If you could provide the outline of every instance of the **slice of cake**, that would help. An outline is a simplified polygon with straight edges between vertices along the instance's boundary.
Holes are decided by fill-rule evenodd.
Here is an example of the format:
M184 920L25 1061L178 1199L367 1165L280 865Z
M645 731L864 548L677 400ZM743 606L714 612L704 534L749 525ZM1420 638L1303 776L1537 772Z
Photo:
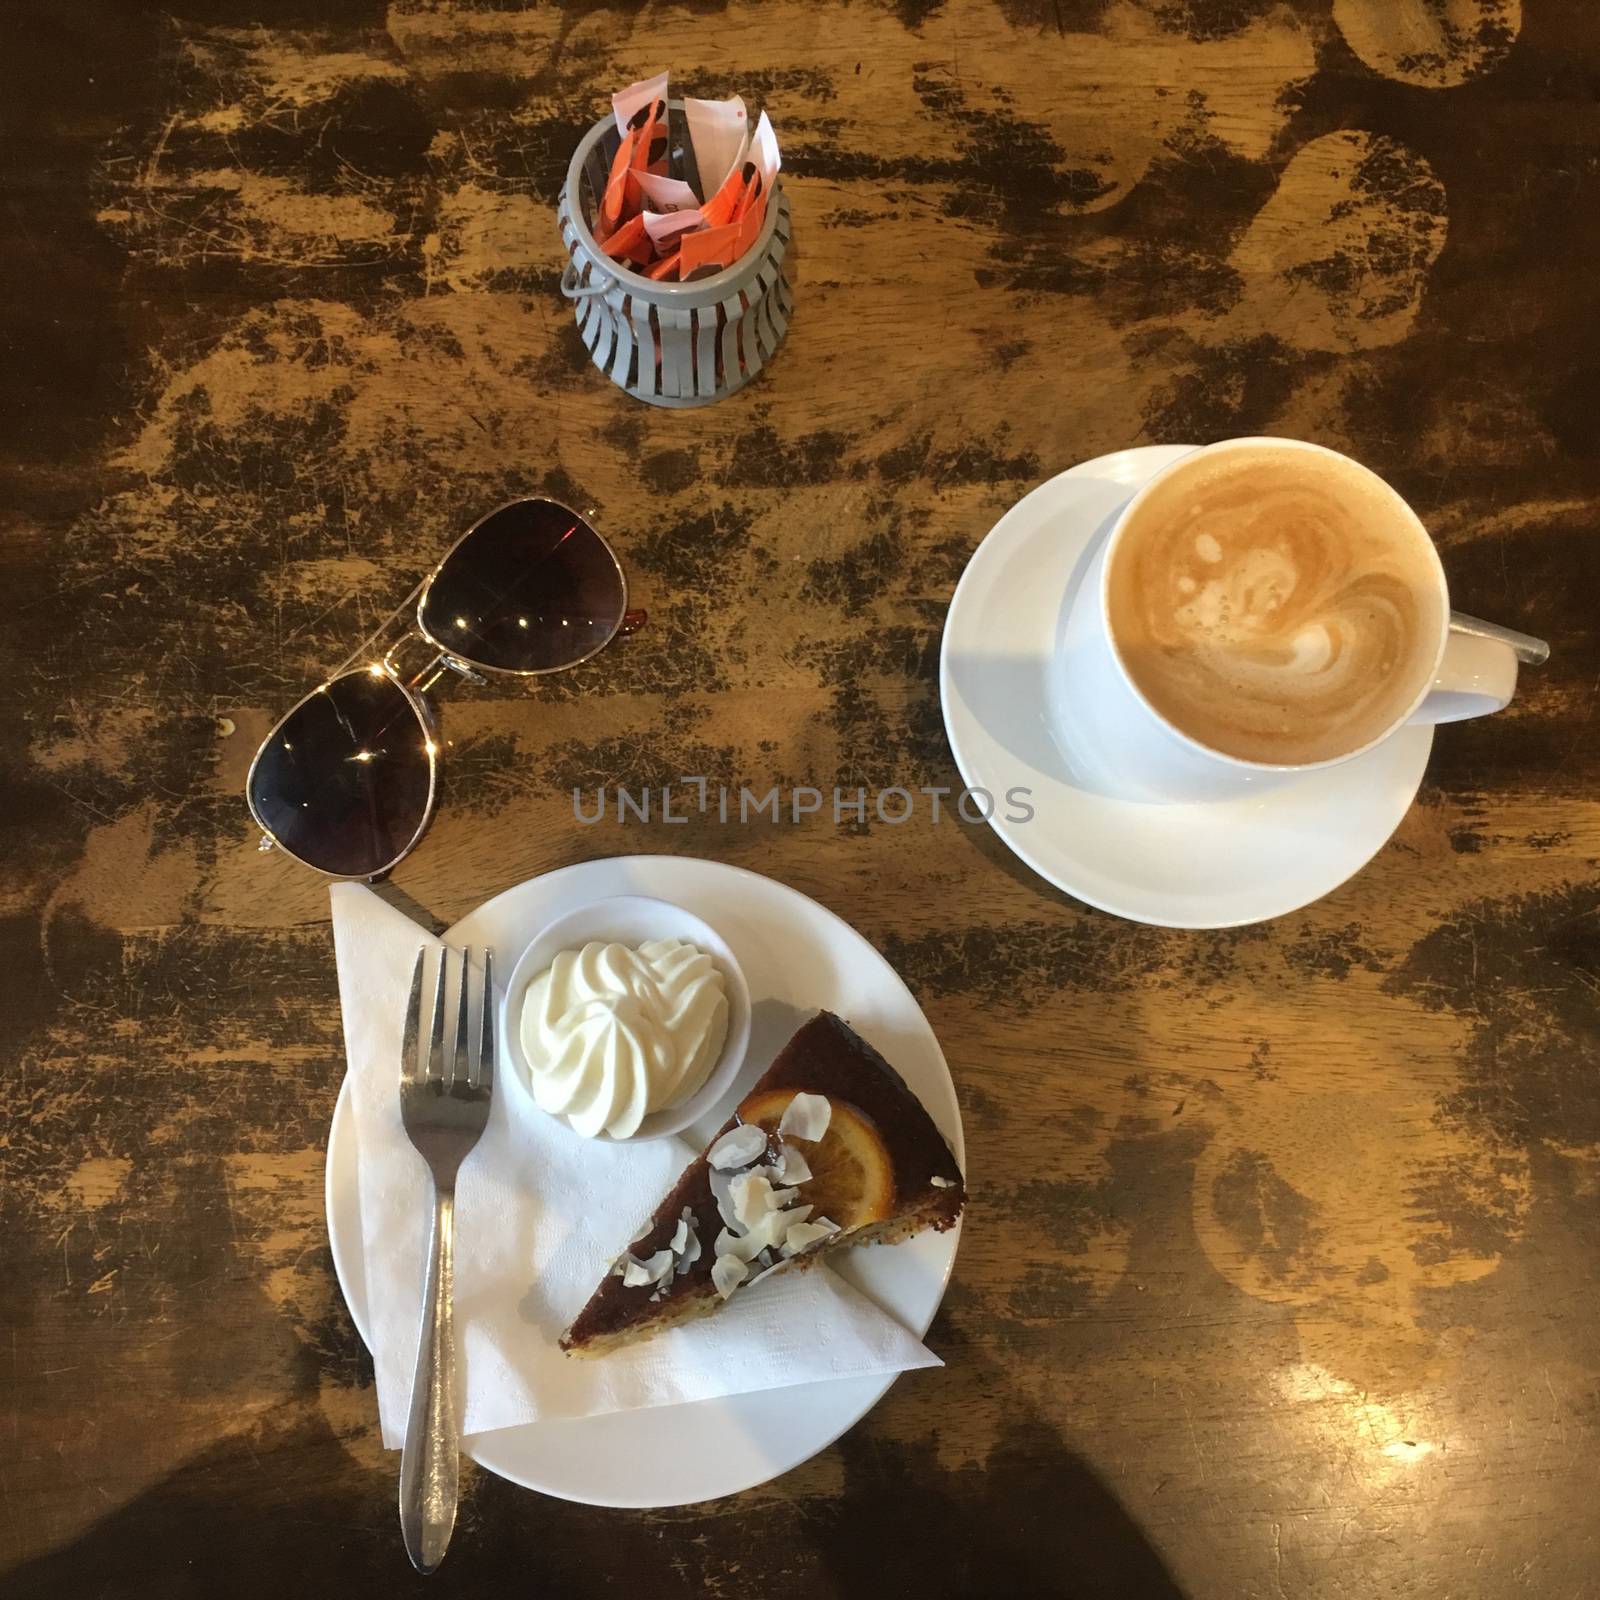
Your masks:
M702 1154L688 1167L622 1256L616 1260L560 1342L570 1354L598 1355L715 1310L735 1294L749 1293L771 1272L807 1267L832 1250L859 1244L897 1242L925 1228L949 1229L966 1203L964 1183L955 1158L927 1112L891 1066L836 1015L822 1011L799 1029Z

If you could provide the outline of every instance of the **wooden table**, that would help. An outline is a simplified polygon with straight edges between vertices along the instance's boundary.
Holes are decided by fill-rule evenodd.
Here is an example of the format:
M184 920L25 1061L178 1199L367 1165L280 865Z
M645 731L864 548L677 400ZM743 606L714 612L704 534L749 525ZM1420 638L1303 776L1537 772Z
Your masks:
M442 814L394 887L440 923L527 875L614 852L682 851L769 872L844 914L891 958L923 1001L957 1075L975 1191L952 1288L929 1337L946 1370L907 1378L840 1444L766 1489L702 1508L622 1514L543 1500L476 1473L436 1594L1565 1596L1594 1593L1600 1057L1596 399L1600 21L1574 0L1056 0L792 0L644 9L336 0L157 6L45 0L10 9L3 265L5 849L4 1297L3 1594L18 1597L410 1593L366 1356L334 1285L321 1206L324 1135L343 1067L325 887L283 858L258 855L240 789L258 738L481 510L543 491L595 503L653 620L590 667L531 691L454 692ZM1318 905L1266 926L1212 934L1157 931L1091 912L1034 878L981 827L576 825L571 788L675 778L873 788L958 782L938 715L936 667L942 617L962 563L1008 504L1070 463L1129 444L1260 432L1307 436L1357 453L1410 497L1439 539L1458 604L1550 638L1555 655L1502 717L1441 731L1420 801L1369 869ZM705 411L661 413L628 399L592 371L560 297L553 211L568 154L613 87L666 63L692 93L743 92L775 117L793 204L795 322L776 364L742 395Z

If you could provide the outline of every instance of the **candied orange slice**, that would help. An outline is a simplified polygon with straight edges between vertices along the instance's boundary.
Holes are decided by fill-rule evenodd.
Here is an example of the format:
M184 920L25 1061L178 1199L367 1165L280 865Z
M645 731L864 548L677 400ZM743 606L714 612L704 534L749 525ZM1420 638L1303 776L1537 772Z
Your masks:
M794 1145L804 1157L813 1175L800 1185L800 1202L813 1207L812 1221L826 1216L845 1230L885 1219L894 1213L895 1187L891 1158L874 1125L858 1109L838 1099L831 1099L831 1114L827 1130L820 1142L794 1138ZM739 1118L773 1132L794 1096L794 1091L780 1088L752 1096L739 1107Z

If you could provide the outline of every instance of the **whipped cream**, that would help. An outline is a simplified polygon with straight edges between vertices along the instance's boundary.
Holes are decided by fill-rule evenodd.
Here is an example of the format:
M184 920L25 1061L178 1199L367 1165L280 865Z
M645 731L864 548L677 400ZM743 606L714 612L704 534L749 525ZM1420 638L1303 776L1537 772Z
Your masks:
M528 985L521 1012L520 1037L536 1102L544 1111L564 1117L581 1136L628 1138L648 1115L680 1105L700 1090L721 1053L728 1031L729 1009L724 979L711 957L683 940L659 939L633 947L596 941L558 954L550 967Z

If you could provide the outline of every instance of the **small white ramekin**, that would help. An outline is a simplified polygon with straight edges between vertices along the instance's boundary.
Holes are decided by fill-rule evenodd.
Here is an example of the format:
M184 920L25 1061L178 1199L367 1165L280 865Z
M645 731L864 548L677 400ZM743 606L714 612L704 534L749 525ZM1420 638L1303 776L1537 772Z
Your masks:
M500 1013L500 1060L508 1065L520 1099L533 1114L544 1116L533 1095L530 1066L521 1044L520 1016L527 988L563 950L579 948L595 940L635 947L650 940L673 938L687 942L711 957L724 980L729 1010L727 1034L721 1053L700 1089L681 1104L647 1115L630 1138L618 1141L605 1131L596 1137L612 1142L631 1142L675 1135L704 1115L728 1090L745 1059L751 1028L751 1003L745 977L729 946L713 928L697 916L669 902L642 896L619 896L593 902L557 917L536 936L517 960L506 987Z

